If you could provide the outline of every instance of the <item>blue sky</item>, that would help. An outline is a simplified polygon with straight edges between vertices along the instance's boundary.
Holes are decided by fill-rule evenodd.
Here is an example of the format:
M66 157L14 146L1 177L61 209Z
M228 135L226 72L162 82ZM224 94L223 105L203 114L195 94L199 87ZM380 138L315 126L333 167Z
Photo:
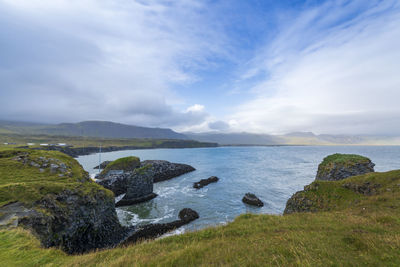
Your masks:
M0 119L58 123L88 120L106 120L153 127L169 127L179 131L209 131L269 133L279 134L295 131L312 131L316 133L351 134L400 134L400 108L397 102L400 97L400 2L392 0L363 0L299 1L249 0L194 1L188 0L167 1L109 0L0 0Z

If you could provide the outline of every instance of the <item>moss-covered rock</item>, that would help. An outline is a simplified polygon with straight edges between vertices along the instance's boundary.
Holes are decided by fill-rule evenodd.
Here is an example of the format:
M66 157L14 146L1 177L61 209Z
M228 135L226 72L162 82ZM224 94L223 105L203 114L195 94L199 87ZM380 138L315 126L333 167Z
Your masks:
M351 176L354 176L372 172L374 172L374 168L375 164L371 162L369 158L358 155L350 154L334 154L324 158L322 162L318 167L318 171L316 176L316 180L320 180L331 181L341 180Z
M338 181L315 181L309 185L305 186L303 190L295 193L287 202L284 214L288 214L296 212L314 212L339 210L356 207L360 203L364 203L373 197L375 197L388 192L399 192L400 188L400 170L393 171L382 173L375 173L375 172L357 176L350 177L346 179Z
M116 214L113 193L94 183L76 160L62 153L52 151L12 150L0 152L0 225L7 228L21 226L30 230L41 242L44 247L60 247L68 253L80 253L90 250L113 246L123 239L129 230L120 225Z
M120 158L107 164L103 171L99 174L97 178L99 179L103 179L104 178L112 171L118 170L126 172L131 172L135 169L139 167L140 167L140 160L138 157L130 156L128 157Z

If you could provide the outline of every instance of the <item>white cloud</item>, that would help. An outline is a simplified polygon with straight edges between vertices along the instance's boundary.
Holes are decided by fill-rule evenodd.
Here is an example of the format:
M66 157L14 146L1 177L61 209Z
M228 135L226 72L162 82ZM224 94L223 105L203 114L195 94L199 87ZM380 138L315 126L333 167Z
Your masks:
M204 3L184 0L174 1L104 1L88 0L76 1L2 0L0 4L0 31L2 35L0 39L0 78L1 82L0 101L0 112L3 118L10 119L54 122L93 119L108 120L150 126L180 126L184 121L188 126L204 122L206 114L194 110L182 111L177 107L170 106L179 98L171 88L176 84L189 83L197 80L196 71L214 63L209 60L212 56L226 53L224 35L216 26L218 22L208 18L207 7Z
M196 104L187 108L187 112L199 112L204 111L205 107L204 106L199 104Z
M265 72L269 76L253 87L254 98L238 107L230 118L238 123L235 129L256 132L280 133L294 131L314 131L320 133L400 133L400 108L398 101L400 94L400 8L399 1L371 1L366 9L359 11L364 1L333 1L303 13L284 27L275 40L260 51L256 58L252 60L252 65L242 78L248 78L258 73ZM351 22L343 18L352 13L360 12Z

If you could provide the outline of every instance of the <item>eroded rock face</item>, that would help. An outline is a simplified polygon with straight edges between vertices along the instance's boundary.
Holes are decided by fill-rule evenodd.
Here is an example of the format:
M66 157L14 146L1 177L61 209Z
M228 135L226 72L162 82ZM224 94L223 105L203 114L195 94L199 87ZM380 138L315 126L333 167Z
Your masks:
M142 166L150 165L153 168L149 169L150 174L154 177L154 183L159 182L167 180L184 174L195 170L196 169L191 166L186 164L172 163L167 161L161 160L146 160L141 163L141 167Z
M374 172L374 168L375 164L369 159L358 155L344 154L335 154L324 158L323 163L319 164L318 171L316 176L316 180L335 181L344 179L348 177Z
M120 225L115 209L113 197L102 190L88 194L83 194L80 192L66 190L58 194L49 194L29 208L20 203L14 203L1 207L2 218L0 221L4 223L8 222L8 227L13 227L20 226L30 229L35 236L39 239L44 247L60 247L66 252L71 254L76 253L81 253L96 249L110 247L116 245L126 237L131 230Z
M262 207L264 205L262 201L255 195L251 193L246 193L242 200L244 203L255 206L260 207Z
M141 168L136 169L132 172L123 172L119 174L111 174L107 175L104 179L96 181L97 183L114 192L115 196L126 194L121 200L116 203L116 207L121 206L131 205L147 201L157 196L153 191L153 176L150 170L152 166L146 166Z

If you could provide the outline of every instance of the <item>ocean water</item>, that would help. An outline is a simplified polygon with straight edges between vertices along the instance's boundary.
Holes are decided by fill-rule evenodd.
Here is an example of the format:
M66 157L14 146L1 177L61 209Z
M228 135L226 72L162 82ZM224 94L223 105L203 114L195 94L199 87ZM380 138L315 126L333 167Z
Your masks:
M245 213L282 214L287 200L291 195L313 181L316 174L318 165L325 156L335 153L354 153L369 157L376 164L375 171L386 171L400 168L400 146L278 146L274 147L227 147L209 148L132 150L101 153L101 160L114 160L121 157L132 156L139 156L141 160L154 159L167 160L173 162L189 164L196 168L196 171L181 176L170 180L154 184L154 192L158 194L156 198L147 202L117 209L118 216L122 224L129 225L136 225L159 222L169 222L177 219L180 210L187 207L195 210L201 215L199 219L177 230L179 233L227 223L239 215ZM99 154L85 155L77 159L84 168L91 174L99 172L92 167L98 166ZM241 200L246 192L255 193L264 203L264 207L260 208L245 205ZM193 183L210 176L218 176L220 180L199 190L193 189Z

